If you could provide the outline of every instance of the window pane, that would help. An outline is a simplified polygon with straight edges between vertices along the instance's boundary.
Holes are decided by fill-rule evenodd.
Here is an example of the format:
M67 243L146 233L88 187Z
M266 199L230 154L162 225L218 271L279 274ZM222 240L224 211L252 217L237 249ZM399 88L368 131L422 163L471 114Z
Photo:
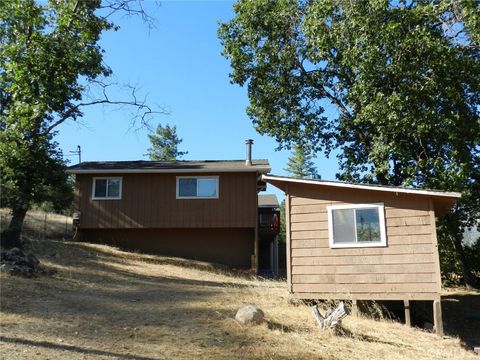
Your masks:
M380 230L379 215L378 208L367 208L365 209L356 209L356 216L357 238L358 242L381 242Z
M179 189L178 192L179 197L193 197L197 196L197 179L179 179L178 182Z
M107 197L118 198L120 197L120 179L110 179L108 180Z
M332 210L333 228L333 235L334 243L355 243L354 213L354 209L338 209L336 210Z
M198 194L196 194L200 197L216 197L217 195L217 179L198 179Z
M106 193L107 181L106 179L95 179L95 190L94 197L98 198L102 197L106 197Z

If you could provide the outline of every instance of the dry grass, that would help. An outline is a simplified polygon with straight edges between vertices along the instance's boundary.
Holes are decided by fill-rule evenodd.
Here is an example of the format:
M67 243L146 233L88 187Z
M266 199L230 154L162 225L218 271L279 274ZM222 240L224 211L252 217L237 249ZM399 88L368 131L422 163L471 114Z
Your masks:
M395 322L348 317L344 320L342 334L319 331L308 305L290 300L284 282L253 278L204 263L157 256L123 252L107 246L49 240L32 240L30 246L43 264L58 271L56 276L25 279L1 275L1 316L0 359L182 359L200 358L297 359L479 359L470 351L465 350L458 338L442 339L431 333L407 327ZM255 303L263 309L266 315L266 323L251 328L241 326L233 319L237 309L245 303Z
M45 212L41 210L32 210L27 213L24 222L23 234L29 238L42 239L46 237L55 238L71 238L72 234L72 218L63 215ZM10 210L6 208L0 208L0 230L6 228L11 217Z

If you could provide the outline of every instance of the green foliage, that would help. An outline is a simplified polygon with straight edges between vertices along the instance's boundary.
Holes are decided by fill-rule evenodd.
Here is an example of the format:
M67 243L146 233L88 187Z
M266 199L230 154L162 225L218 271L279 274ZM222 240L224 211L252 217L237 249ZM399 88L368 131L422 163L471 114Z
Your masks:
M149 134L148 136L151 143L151 147L146 151L148 151L147 156L149 156L150 160L161 161L173 161L178 160L189 152L178 151L178 146L183 140L177 137L176 126L171 126L167 124L165 127L160 124L157 127L155 134Z
M62 157L62 153L57 149L57 144L46 139L37 139L35 146L28 142L18 140L18 133L3 130L0 134L0 155L1 185L0 200L3 206L13 208L21 208L28 209L33 205L47 201L51 201L57 210L66 207L72 198L72 190L67 181L67 175L65 171L65 164Z
M455 253L455 249L453 244L447 237L443 236L438 238L440 259L440 264L443 282L448 285L458 285L464 282L463 275L462 265ZM468 266L477 277L480 276L480 239L478 239L472 243L463 245L465 253L466 261L468 261Z
M71 186L65 173L65 163L54 139L55 128L66 120L76 120L83 115L82 108L91 105L112 103L106 94L107 85L100 80L112 74L103 61L103 51L98 43L102 32L116 28L108 19L109 15L121 10L132 11L131 0L104 4L99 0L79 0L38 2L33 0L2 0L0 8L0 190L2 206L12 207L13 216L6 233L13 242L18 242L21 229L26 211L34 204L50 202L55 209L65 208L71 200ZM83 101L86 90L93 98L93 86L99 86L104 97ZM135 102L136 108L150 110L145 104ZM113 103L127 105L131 103L118 101Z
M465 246L465 251L470 262L470 266L473 272L478 276L480 276L480 237L475 243L471 244Z
M462 272L461 266L455 254L455 250L453 244L448 238L442 236L438 238L438 245L440 261L440 266L442 277L442 282L447 285L457 285L461 282L459 277Z
M382 0L360 1L340 0L298 1L240 0L234 6L236 17L220 26L219 36L224 48L223 55L231 61L233 84L248 85L249 104L247 111L258 132L275 137L281 148L297 143L306 144L312 152L322 151L328 156L332 149L337 149L341 171L337 178L348 181L461 191L462 199L440 226L442 237L453 245L464 272L469 272L459 234L480 216L480 0L432 1L390 1Z
M295 144L293 147L293 152L288 161L285 171L296 177L303 178L316 179L320 179L320 176L317 171L315 165L312 160L313 156L306 151L301 145Z

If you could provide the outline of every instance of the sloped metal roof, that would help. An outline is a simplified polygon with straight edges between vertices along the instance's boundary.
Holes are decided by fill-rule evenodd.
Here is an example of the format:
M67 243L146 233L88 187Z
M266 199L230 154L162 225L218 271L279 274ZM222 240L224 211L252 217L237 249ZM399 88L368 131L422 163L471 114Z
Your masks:
M267 160L263 159L252 160L252 165L246 165L245 160L214 160L192 161L147 161L143 160L133 161L119 161L85 162L72 166L67 169L68 173L76 174L89 173L163 173L190 172L255 172L268 173L271 169Z

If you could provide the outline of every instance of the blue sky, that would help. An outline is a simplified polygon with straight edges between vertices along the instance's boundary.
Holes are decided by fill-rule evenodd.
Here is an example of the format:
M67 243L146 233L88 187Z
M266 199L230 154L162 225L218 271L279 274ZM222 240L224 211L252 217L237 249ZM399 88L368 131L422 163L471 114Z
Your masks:
M273 174L285 175L284 167L290 154L287 150L275 151L277 144L273 139L256 133L245 111L248 104L247 90L229 82L230 64L221 55L221 46L216 34L219 22L233 18L232 2L222 1L202 2L164 1L159 8L152 2L145 5L146 10L157 19L156 29L150 30L137 18L120 18L115 21L121 26L120 31L105 33L100 43L105 51L105 62L114 71L114 79L122 84L138 85L141 94L146 95L149 103L160 105L169 111L169 115L158 115L151 121L154 127L159 123L177 125L177 134L184 140L179 149L189 151L184 160L225 159L245 159L245 139L254 138L253 158L267 158L270 162ZM82 161L121 160L147 159L144 155L149 145L146 129L135 131L131 129L131 116L128 110L117 110L113 107L98 107L87 109L81 125L72 122L63 124L59 129L57 140L66 155L80 144L82 148ZM317 167L323 179L334 179L338 167L336 157L328 159L319 154L316 160ZM112 92L115 98L127 97L123 92ZM282 193L270 186L267 192ZM77 162L76 157L69 157L73 164Z

